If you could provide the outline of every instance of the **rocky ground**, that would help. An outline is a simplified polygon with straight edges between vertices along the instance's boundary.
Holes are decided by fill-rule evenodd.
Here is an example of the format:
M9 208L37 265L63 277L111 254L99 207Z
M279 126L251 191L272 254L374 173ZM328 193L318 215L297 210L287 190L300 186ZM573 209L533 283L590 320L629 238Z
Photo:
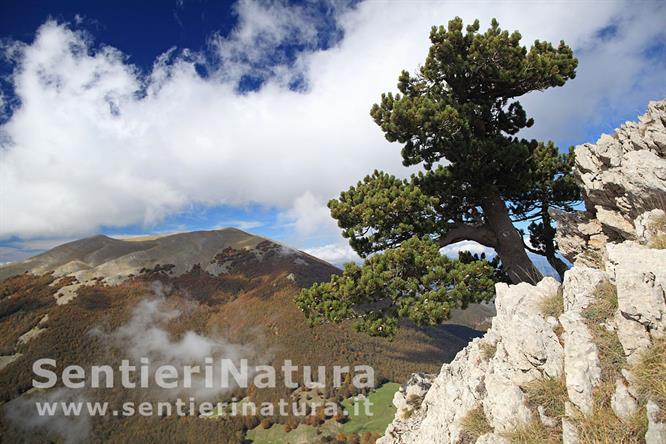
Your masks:
M393 398L398 411L380 443L475 443L542 442L586 443L613 442L666 443L666 115L666 101L650 103L646 114L636 123L626 123L611 136L603 135L596 144L586 144L576 147L576 177L583 188L586 210L573 215L558 215L558 241L563 254L574 264L561 283L546 277L537 286L497 284L496 315L485 337L473 340L450 364L445 364L438 375L416 374Z

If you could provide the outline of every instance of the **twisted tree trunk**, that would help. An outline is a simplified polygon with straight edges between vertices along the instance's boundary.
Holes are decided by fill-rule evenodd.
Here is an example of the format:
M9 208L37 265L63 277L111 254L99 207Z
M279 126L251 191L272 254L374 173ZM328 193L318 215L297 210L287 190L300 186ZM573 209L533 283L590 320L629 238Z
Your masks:
M505 271L513 283L527 282L534 284L540 281L543 276L528 257L521 234L514 226L510 218L508 210L504 202L499 195L496 194L484 200L482 206L488 227L495 233L496 243L494 247L502 262Z

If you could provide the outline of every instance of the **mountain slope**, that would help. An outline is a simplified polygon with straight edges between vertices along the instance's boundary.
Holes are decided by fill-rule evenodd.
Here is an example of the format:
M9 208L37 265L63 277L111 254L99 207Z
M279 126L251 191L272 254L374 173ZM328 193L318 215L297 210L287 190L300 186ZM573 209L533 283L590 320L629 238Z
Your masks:
M310 328L293 300L299 289L328 278L340 270L310 255L235 229L213 231L185 233L144 240L121 240L100 236L69 243L25 261L0 268L0 388L0 402L6 403L5 415L0 423L0 435L14 441L43 442L60 436L71 441L104 439L120 442L139 439L153 441L164 439L184 441L193 436L212 442L241 442L246 429L256 426L256 417L226 419L115 417L91 418L87 423L62 427L59 417L37 426L22 419L35 415L32 409L13 417L35 397L53 396L54 391L32 393L32 366L34 360L45 357L56 359L60 369L69 364L114 363L138 350L150 356L171 356L177 349L196 354L197 363L205 356L196 347L227 356L247 356L253 362L279 367L287 358L297 366L370 365L376 370L376 381L387 380L403 382L409 374L420 369L435 371L442 361L448 361L478 332L456 324L421 330L408 324L393 342L360 334L348 323ZM87 399L106 400L116 405L128 400L159 399L167 394L148 391L128 391L121 388L84 390ZM277 388L206 393L205 398L214 401L250 395L257 402L289 398L292 393L280 384L280 373ZM327 384L325 395L336 401L355 392L349 385L336 389ZM80 427L86 434L69 437L62 434ZM272 418L281 422L291 419Z
M227 248L254 252L259 257L264 252L258 245L280 247L285 254L291 254L303 261L325 263L305 253L283 247L276 243L233 228L220 229L222 230L181 233L144 240L122 240L100 235L68 243L31 258L0 267L0 280L28 271L33 274L42 274L53 271L56 276L69 275L80 276L82 281L97 278L115 282L126 279L130 274L138 274L141 269L153 269L159 265L173 265L172 274L181 275L197 264L213 274L219 274L220 270L214 266L214 257Z

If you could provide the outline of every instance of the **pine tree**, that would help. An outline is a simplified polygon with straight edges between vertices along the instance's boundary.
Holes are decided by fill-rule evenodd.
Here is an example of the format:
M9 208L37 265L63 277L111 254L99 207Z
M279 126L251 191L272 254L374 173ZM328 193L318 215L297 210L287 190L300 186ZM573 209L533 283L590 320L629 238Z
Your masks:
M545 256L560 274L567 266L558 258L549 209L557 208L570 212L580 195L571 175L573 153L561 154L554 144L519 138L517 132L534 124L516 98L530 92L563 85L575 76L577 60L564 41L557 46L536 40L529 50L520 44L521 34L502 30L494 18L488 31L480 33L478 20L464 29L462 20L456 17L445 26L433 27L430 34L431 46L424 64L414 76L404 70L399 77L398 94L386 93L370 112L388 141L401 143L404 166L421 165L421 171L404 180L377 170L328 204L331 212L356 252L367 260L363 266L348 264L342 275L303 291L296 301L313 322L359 318L359 329L383 336L393 334L400 318L408 317L421 325L433 325L446 319L451 309L490 298L498 273L485 261L451 261L439 254L439 248L464 240L475 241L498 252L503 272L511 282L538 282L542 277L527 255L526 248ZM513 225L515 221L529 222L530 245L525 244L524 234Z

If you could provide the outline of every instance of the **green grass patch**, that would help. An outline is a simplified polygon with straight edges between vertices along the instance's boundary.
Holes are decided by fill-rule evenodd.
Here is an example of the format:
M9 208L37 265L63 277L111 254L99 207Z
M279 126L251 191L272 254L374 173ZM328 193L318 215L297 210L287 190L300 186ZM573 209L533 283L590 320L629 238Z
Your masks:
M655 220L654 228L657 233L653 236L648 245L650 248L659 249L666 249L666 215L662 215Z
M589 305L582 314L590 331L593 341L597 347L601 371L601 383L594 389L595 405L600 406L609 406L611 397L615 389L615 380L621 376L621 370L626 364L626 359L623 348L615 331L609 331L604 324L609 320L613 318L618 307L617 291L615 286L609 282L604 282L597 289L593 303Z
M599 324L604 322L613 317L618 305L617 293L615 285L607 281L601 284L600 284L595 293L595 299L592 304L585 309L582 314L585 319L592 323Z
M593 411L590 415L577 414L572 419L578 430L578 439L581 444L612 443L627 443L642 442L647 428L647 420L644 407L640 407L632 417L625 420L617 417L611 408L610 401L615 389L615 380L621 377L621 369L627 365L625 354L616 332L608 330L604 324L614 316L618 305L616 287L607 281L597 289L594 302L582 313L590 330L593 341L597 346L601 372L601 382L593 389Z
M483 341L479 345L480 351L482 356L485 360L489 360L494 357L494 356L496 352L496 345L488 342Z
M254 444L282 444L290 442L315 442L322 437L317 428L309 425L299 424L297 428L286 433L284 425L280 424L275 424L266 430L260 427L250 430L246 434L246 439Z
M587 260L587 262L595 268L602 270L605 270L605 262L603 256L599 252L591 250L586 250L580 255Z
M365 432L378 432L383 433L388 425L395 416L396 410L392 402L394 394L399 390L401 384L393 383L386 383L377 389L371 392L368 397L372 405L371 412L373 416L366 416L363 401L355 401L352 399L347 399L342 402L343 407L349 412L349 420L343 425L341 430L345 433L358 433L359 435ZM356 405L359 415L354 415Z
M334 420L329 420L317 427L300 423L297 428L286 432L284 424L276 424L266 430L259 426L246 432L246 439L255 444L280 444L292 442L318 442L325 437L330 437L336 443L335 438L344 434L349 441L354 434L360 437L360 442L364 441L362 437L372 437L372 442L385 431L387 426L394 418L396 410L392 403L393 397L400 387L398 383L387 383L370 392L368 398L372 405L370 409L371 415L367 415L362 400L355 401L351 398L342 401L342 406L348 413L347 420L343 425Z
M666 249L666 234L661 234L653 237L649 243L649 247L655 249Z
M623 348L620 342L616 332L606 330L602 325L591 328L594 341L597 347L601 371L601 378L602 382L594 389L594 395L599 405L609 405L611 397L615 389L615 382L618 377L621 377L621 370L626 364L626 359Z

